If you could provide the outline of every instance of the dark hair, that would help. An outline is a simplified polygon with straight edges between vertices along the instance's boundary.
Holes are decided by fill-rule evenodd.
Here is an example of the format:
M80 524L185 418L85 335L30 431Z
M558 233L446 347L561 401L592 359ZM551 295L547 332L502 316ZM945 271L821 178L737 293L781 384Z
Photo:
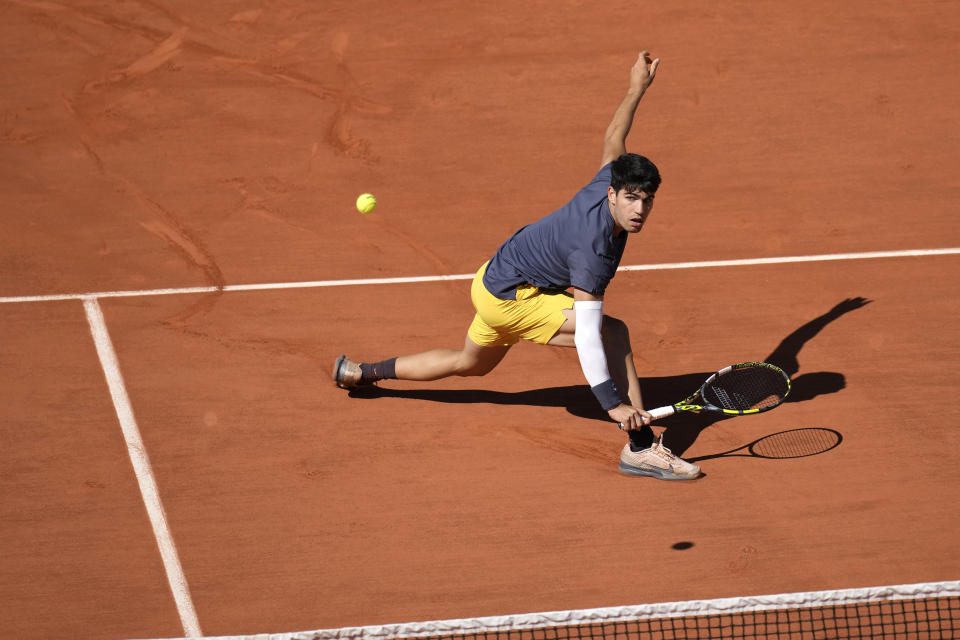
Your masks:
M644 156L631 153L625 153L612 162L611 169L611 185L616 192L626 188L652 194L656 192L661 182L661 177L656 165Z

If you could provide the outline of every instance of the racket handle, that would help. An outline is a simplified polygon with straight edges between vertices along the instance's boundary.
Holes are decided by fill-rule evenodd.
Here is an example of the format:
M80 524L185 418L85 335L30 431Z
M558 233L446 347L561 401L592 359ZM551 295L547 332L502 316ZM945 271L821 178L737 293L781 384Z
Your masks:
M675 410L673 406L664 406L647 411L652 417L653 420L657 420L663 418L668 417L674 414Z

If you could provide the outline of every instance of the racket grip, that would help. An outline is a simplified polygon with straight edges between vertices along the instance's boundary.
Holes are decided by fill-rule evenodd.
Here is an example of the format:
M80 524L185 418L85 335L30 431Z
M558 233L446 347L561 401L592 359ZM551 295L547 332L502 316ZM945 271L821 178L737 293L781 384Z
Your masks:
M675 410L673 406L664 406L647 411L651 416L653 420L657 420L663 418L668 417L674 414Z

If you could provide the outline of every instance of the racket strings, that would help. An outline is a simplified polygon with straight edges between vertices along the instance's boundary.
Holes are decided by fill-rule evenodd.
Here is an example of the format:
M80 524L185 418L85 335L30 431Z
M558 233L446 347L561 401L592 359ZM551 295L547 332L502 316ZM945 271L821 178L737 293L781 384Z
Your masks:
M716 378L704 389L704 398L709 402L724 409L741 411L770 408L781 403L789 391L789 381L777 370L760 367L748 367L734 370Z

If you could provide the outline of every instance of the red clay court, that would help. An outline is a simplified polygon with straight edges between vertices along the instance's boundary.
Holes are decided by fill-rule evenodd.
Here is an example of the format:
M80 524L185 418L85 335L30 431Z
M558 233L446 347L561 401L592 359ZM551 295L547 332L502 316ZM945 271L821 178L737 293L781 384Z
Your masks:
M290 635L299 631L921 583L959 585L957 371L960 367L960 237L955 220L960 163L960 5L954 2L750 3L525 3L207 2L9 0L0 4L0 204L0 434L0 628L4 637L110 639ZM590 396L574 351L520 344L489 377L418 384L387 382L374 394L350 394L332 386L329 367L340 352L361 360L461 344L472 314L468 278L511 232L559 207L597 171L603 133L641 47L663 60L628 139L628 149L654 158L665 179L644 233L632 239L607 296L607 311L628 322L647 406L676 402L713 370L738 361L775 359L795 378L792 399L769 414L725 420L678 416L659 423L667 447L702 466L706 476L692 483L666 483L618 474L616 457L625 439ZM839 433L839 445L820 455L773 461L732 451L764 435L810 427ZM353 200L367 191L381 203L370 216L356 213Z

